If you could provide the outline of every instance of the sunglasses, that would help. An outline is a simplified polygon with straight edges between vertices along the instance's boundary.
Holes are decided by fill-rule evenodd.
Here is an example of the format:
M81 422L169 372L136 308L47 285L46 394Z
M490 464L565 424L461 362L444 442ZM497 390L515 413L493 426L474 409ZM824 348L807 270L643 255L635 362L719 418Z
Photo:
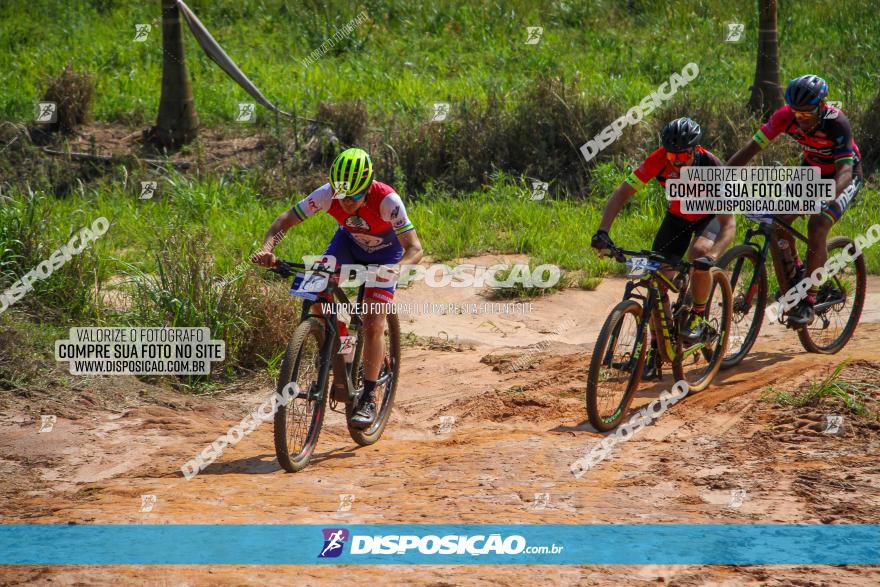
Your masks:
M334 185L333 191L334 189L333 199L335 199L349 202L353 202L358 201L364 197L367 193L369 186L366 188L361 190L358 194L350 195L341 195L346 192L340 188L341 189L337 189Z
M814 117L818 114L819 108L817 105L816 107L810 110L793 110L794 116L797 118L810 118Z
M691 149L687 151L677 152L671 152L667 151L666 156L668 161L673 162L681 162L683 163L688 161L695 155Z

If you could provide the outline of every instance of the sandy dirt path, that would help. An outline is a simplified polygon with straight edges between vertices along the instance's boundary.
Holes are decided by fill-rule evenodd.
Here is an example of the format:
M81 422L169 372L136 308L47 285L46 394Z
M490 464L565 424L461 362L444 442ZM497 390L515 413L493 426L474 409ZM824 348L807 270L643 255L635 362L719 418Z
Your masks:
M349 439L342 414L328 413L313 464L299 474L285 474L275 462L271 425L263 425L189 482L181 477L178 467L238 421L272 391L268 385L253 388L226 402L193 401L186 406L149 404L118 411L95 410L90 417L58 420L54 432L37 436L32 419L12 412L0 428L5 523L135 523L322 524L330 526L357 523L877 523L880 519L879 431L832 437L805 429L799 421L821 422L825 414L799 414L796 420L760 399L769 386L788 390L825 375L847 356L867 380L880 373L880 282L873 277L863 322L846 350L833 357L803 353L794 333L767 326L754 350L739 367L722 373L708 390L686 398L579 479L570 472L571 465L603 437L587 424L582 395L591 345L609 308L619 299L622 281L608 278L595 293L571 290L534 302L530 314L483 316L416 316L402 321L404 329L422 338L405 350L397 405L381 442L361 449ZM173 567L7 567L0 570L3 584L165 584L172 585L352 583L360 579L387 584L470 585L563 584L606 585L667 583L681 585L726 584L879 584L880 570L868 567L576 566L446 567L442 566L318 567L177 566ZM641 387L633 409L650 402L674 382L668 374L663 382ZM486 302L468 290L449 290L447 303ZM423 300L425 292L414 288L398 295L401 302ZM531 367L515 373L504 365L523 356ZM156 495L152 512L141 512L141 495ZM339 511L342 494L355 496L348 511ZM449 432L440 427L441 415L456 418Z

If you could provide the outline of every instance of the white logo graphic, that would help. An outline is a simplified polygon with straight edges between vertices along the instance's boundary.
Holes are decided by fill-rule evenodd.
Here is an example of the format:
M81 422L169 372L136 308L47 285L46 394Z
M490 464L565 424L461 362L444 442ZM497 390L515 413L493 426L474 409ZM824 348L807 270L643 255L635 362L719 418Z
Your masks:
M138 199L144 200L153 198L157 189L157 185L158 185L156 181L141 181L141 191Z
M733 508L739 508L743 504L746 494L747 493L745 489L738 488L730 490L731 498L728 507Z
M47 433L52 431L57 420L57 415L41 415L41 422L40 426L39 433Z
M530 200L534 201L538 201L543 200L547 192L549 184L547 182L539 181L532 181L532 194Z
M330 539L325 549L321 553L320 557L323 557L329 552L342 548L343 544L343 530L339 530L332 534Z
M42 123L54 123L57 119L57 104L54 102L39 102L36 109L35 122Z
M431 120L433 122L440 122L445 121L450 111L450 103L434 103L433 108L433 112Z
M255 104L251 103L239 103L238 106L239 109L236 118L236 122L253 122L255 119Z
M157 500L156 495L141 495L141 501L140 512L151 512Z
M823 110L822 118L828 120L834 120L838 118L840 114L840 110L832 109L828 108ZM820 149L816 151L821 152Z
M842 109L843 107L843 103L842 101L830 100L826 100L827 105L837 109Z
M345 355L350 355L354 352L357 340L357 336L353 335L349 335L345 336L340 336L340 348L338 354Z
M340 512L346 512L350 511L355 500L355 495L351 494L339 494L340 502L337 511Z
M448 434L452 429L454 425L456 420L455 416L439 416L440 424L438 430L438 434Z
M825 434L829 434L836 435L842 434L843 430L843 426L844 418L842 415L826 415L826 427L824 431Z
M133 40L136 42L142 42L146 41L149 34L152 28L150 24L135 24L136 32L135 36Z
M550 499L550 493L534 493L534 502L533 509L538 510L542 510L546 508L549 503Z
M631 268L629 272L628 276L633 277L639 277L645 274L647 270L648 263L648 259L645 257L631 257Z
M527 38L524 44L528 44L532 45L537 44L540 42L543 32L543 27L526 27L527 31Z
M727 31L725 41L731 43L740 41L744 35L744 31L745 25L741 23L732 22L727 24Z

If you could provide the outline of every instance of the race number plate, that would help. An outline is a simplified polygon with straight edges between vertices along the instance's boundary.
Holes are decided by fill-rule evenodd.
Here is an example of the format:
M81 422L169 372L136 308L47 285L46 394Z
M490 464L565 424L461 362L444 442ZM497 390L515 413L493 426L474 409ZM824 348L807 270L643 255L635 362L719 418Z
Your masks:
M318 293L322 292L327 286L328 277L323 274L312 272L306 273L297 273L294 279L289 292L292 295L311 301L316 301Z
M648 259L644 257L633 257L627 263L630 267L629 277L641 277L647 272L648 264Z

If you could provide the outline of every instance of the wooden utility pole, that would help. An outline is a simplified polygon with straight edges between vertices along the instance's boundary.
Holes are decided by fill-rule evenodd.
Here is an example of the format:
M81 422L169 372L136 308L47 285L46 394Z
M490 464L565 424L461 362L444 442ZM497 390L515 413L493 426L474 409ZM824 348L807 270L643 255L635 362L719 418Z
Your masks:
M161 95L157 123L153 131L153 138L160 146L170 149L175 149L189 143L196 137L199 124L194 102L184 51L182 22L176 0L161 0L162 9L163 69Z
M765 119L774 111L783 105L783 93L780 83L780 78L777 23L777 0L758 0L759 18L759 25L756 69L754 83L751 88L751 97L747 107L753 112L760 113Z

